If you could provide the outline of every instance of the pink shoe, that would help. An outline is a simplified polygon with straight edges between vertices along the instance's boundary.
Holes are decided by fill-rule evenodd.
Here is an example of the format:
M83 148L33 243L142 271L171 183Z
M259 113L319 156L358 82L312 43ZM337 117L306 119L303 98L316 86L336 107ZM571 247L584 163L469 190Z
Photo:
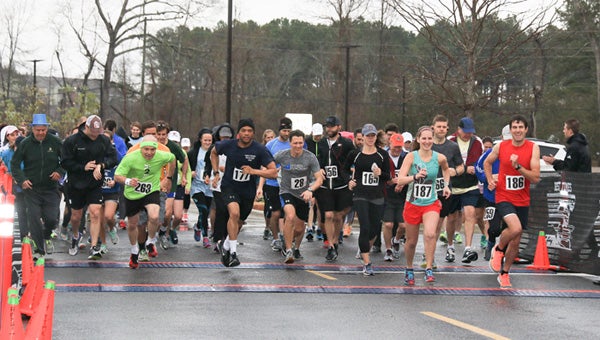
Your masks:
M210 241L208 237L203 237L203 247L206 248L210 248L211 246L211 245Z

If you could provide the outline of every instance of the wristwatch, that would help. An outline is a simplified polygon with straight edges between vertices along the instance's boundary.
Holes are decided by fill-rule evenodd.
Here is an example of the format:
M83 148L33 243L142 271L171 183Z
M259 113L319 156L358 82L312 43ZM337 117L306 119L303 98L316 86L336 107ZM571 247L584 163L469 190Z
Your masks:
M516 171L517 169L517 171L521 169L521 165L519 164L517 164L515 168Z
M313 191L312 187L309 186L307 190L312 193Z

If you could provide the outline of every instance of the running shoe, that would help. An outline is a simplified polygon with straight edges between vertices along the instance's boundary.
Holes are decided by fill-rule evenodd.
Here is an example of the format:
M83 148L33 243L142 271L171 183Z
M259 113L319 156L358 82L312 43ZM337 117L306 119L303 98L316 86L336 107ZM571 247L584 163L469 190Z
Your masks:
M149 258L148 253L146 249L142 249L139 251L138 260L140 262L148 262L149 260Z
M349 237L352 233L352 226L348 224L345 224L343 228L343 237Z
M491 257L489 263L489 265L490 269L497 273L501 271L505 253L497 249L497 245L496 244L492 250L491 255Z
M148 254L149 257L157 257L158 255L158 253L155 244L151 243L150 243L146 245L146 247Z
M70 256L75 256L78 254L79 250L79 246L78 246L82 238L82 234L80 232L78 238L73 237L71 246L68 251Z
M240 265L240 262L238 258L237 259L237 255L234 251L234 253L231 253L229 257L229 262L228 267L235 267Z
M455 260L455 249L453 248L448 248L446 252L446 254L445 258L446 262L454 262Z
M497 281L499 282L500 286L500 288L505 289L513 288L512 287L510 280L510 278L508 273L498 274Z
M384 257L384 261L390 262L393 261L393 253L392 249L387 249L385 254Z
M56 239L58 236L55 231L56 230L52 230L51 235L50 233L50 238L52 239Z
M188 221L188 213L184 213L182 217L182 220L180 220L184 223L187 223Z
M159 234L159 243L162 249L167 250L169 247L169 241L168 239L165 231L160 231Z
M316 229L317 240L322 241L324 240L324 236L321 229Z
M169 238L171 242L173 245L177 245L178 243L178 235L176 230L172 229L170 230L169 231Z
M196 224L195 224L193 228L194 232L194 239L196 242L200 242L202 239L202 233L201 229L198 228Z
M458 233L455 233L454 237L454 241L459 244L462 244L463 243L463 239L460 233L456 232Z
M100 251L100 247L98 244L90 249L90 255L88 256L88 260L98 260L102 258L102 255Z
M362 258L360 250L360 249L361 248L357 249L357 252L355 256L356 259L360 259Z
M344 238L343 234L343 230L340 230L338 237L338 244L343 244Z
M67 241L69 236L69 232L67 227L61 227L60 232L60 239L64 241Z
M278 239L274 239L272 242L271 246L272 250L276 252L281 251L282 251L283 245L283 244L282 240Z
M373 253L381 253L381 246L373 245L370 252Z
M293 251L294 257L296 260L303 259L303 257L300 252L298 248L295 248Z
M425 272L425 276L424 278L426 282L430 283L435 282L435 278L433 274L433 270L431 269L426 269Z
M132 269L137 269L139 265L138 260L138 254L131 254L130 257L129 263L129 267Z
M289 249L285 252L285 258L284 263L286 264L290 264L294 262L293 250Z
M208 237L203 237L203 247L206 248L210 248L211 246L211 245L210 241Z
M420 266L421 268L425 269L427 267L426 258L425 254L422 255L422 260ZM438 267L435 261L435 259L432 263L432 267L433 269L437 269Z
M440 234L439 239L440 241L444 243L448 243L448 240L446 231L444 231Z
M484 260L489 261L491 257L492 250L494 246L495 245L490 242L488 242L487 247L485 249Z
M462 261L462 263L470 263L477 260L478 258L478 253L470 249L466 249L463 254Z
M267 228L265 228L263 232L263 240L269 240L269 239L271 235L271 231Z
M121 229L125 229L127 228L127 224L126 224L125 220L120 220L118 224L119 224L119 228Z
M323 244L323 248L327 248L326 249L330 248L331 244L330 243L328 240L324 240Z
M230 254L229 251L224 249L222 240L219 240L217 243L217 247L221 258L221 262L225 267L229 267Z
M368 264L363 265L363 275L366 276L373 276L374 274L373 268L372 267L372 263L368 263Z
M415 280L414 271L412 270L406 270L405 273L405 284L409 286L414 286L415 284Z
M54 245L52 239L49 239L45 240L45 253L48 254L52 254L54 251Z
M106 245L105 244L101 244L100 247L100 252L103 256L104 255L108 253L108 249Z
M400 249L401 241L396 239L395 237L392 237L392 250L399 253Z
M481 249L485 249L487 246L487 240L485 236L486 235L481 235L480 242Z
M79 234L81 237L79 239L78 244L78 248L81 249L85 249L86 247L86 241L83 236L84 231L80 231ZM87 243L91 243L91 239L90 241Z
M314 240L314 230L310 227L308 227L306 233L306 240L309 242L313 242Z
M337 253L334 247L329 247L327 253L326 257L325 257L327 261L335 261L337 258Z
M113 245L114 245L118 244L119 240L119 237L117 233L117 229L114 227L112 229L108 231L109 236Z

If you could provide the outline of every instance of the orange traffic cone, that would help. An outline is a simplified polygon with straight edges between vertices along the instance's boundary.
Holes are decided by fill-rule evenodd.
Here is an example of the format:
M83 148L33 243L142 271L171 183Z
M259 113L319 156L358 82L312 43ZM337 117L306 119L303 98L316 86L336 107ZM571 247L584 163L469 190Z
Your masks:
M42 297L39 304L27 326L25 337L27 339L31 339L52 340L52 331L54 299L54 295L55 281L48 281L44 288Z
M20 312L19 309L19 302L18 291L15 289L8 289L8 298L7 305L2 315L2 322L0 332L0 339L7 340L19 340L24 339L24 330Z
M550 265L547 246L546 241L545 232L540 230L539 234L535 252L533 264L526 267L527 269L542 270L558 270L559 268L558 266Z
M33 272L33 261L31 244L31 240L27 237L24 237L22 245L22 256L21 260L22 266L21 264L22 272L22 285L25 286L30 282Z
M43 257L37 260L31 280L25 290L22 296L20 305L21 309L21 313L30 317L32 316L34 311L38 305L43 292L44 282L44 265L45 261Z

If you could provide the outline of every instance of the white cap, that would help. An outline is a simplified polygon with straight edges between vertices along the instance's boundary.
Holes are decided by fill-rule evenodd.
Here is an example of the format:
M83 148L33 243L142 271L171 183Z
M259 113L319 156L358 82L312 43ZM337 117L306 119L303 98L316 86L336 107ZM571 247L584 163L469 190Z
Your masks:
M510 131L510 127L509 125L505 125L502 130L502 139L505 140L512 139L512 135Z
M191 142L189 138L181 138L181 147L189 147L191 146Z
M312 127L312 135L322 135L323 133L323 128L322 124L318 123L314 123Z
M179 142L180 142L181 138L180 133L177 131L173 130L168 133L168 139L172 141Z
M402 135L403 138L405 143L407 142L411 142L413 141L413 137L411 133L409 132L403 132Z

